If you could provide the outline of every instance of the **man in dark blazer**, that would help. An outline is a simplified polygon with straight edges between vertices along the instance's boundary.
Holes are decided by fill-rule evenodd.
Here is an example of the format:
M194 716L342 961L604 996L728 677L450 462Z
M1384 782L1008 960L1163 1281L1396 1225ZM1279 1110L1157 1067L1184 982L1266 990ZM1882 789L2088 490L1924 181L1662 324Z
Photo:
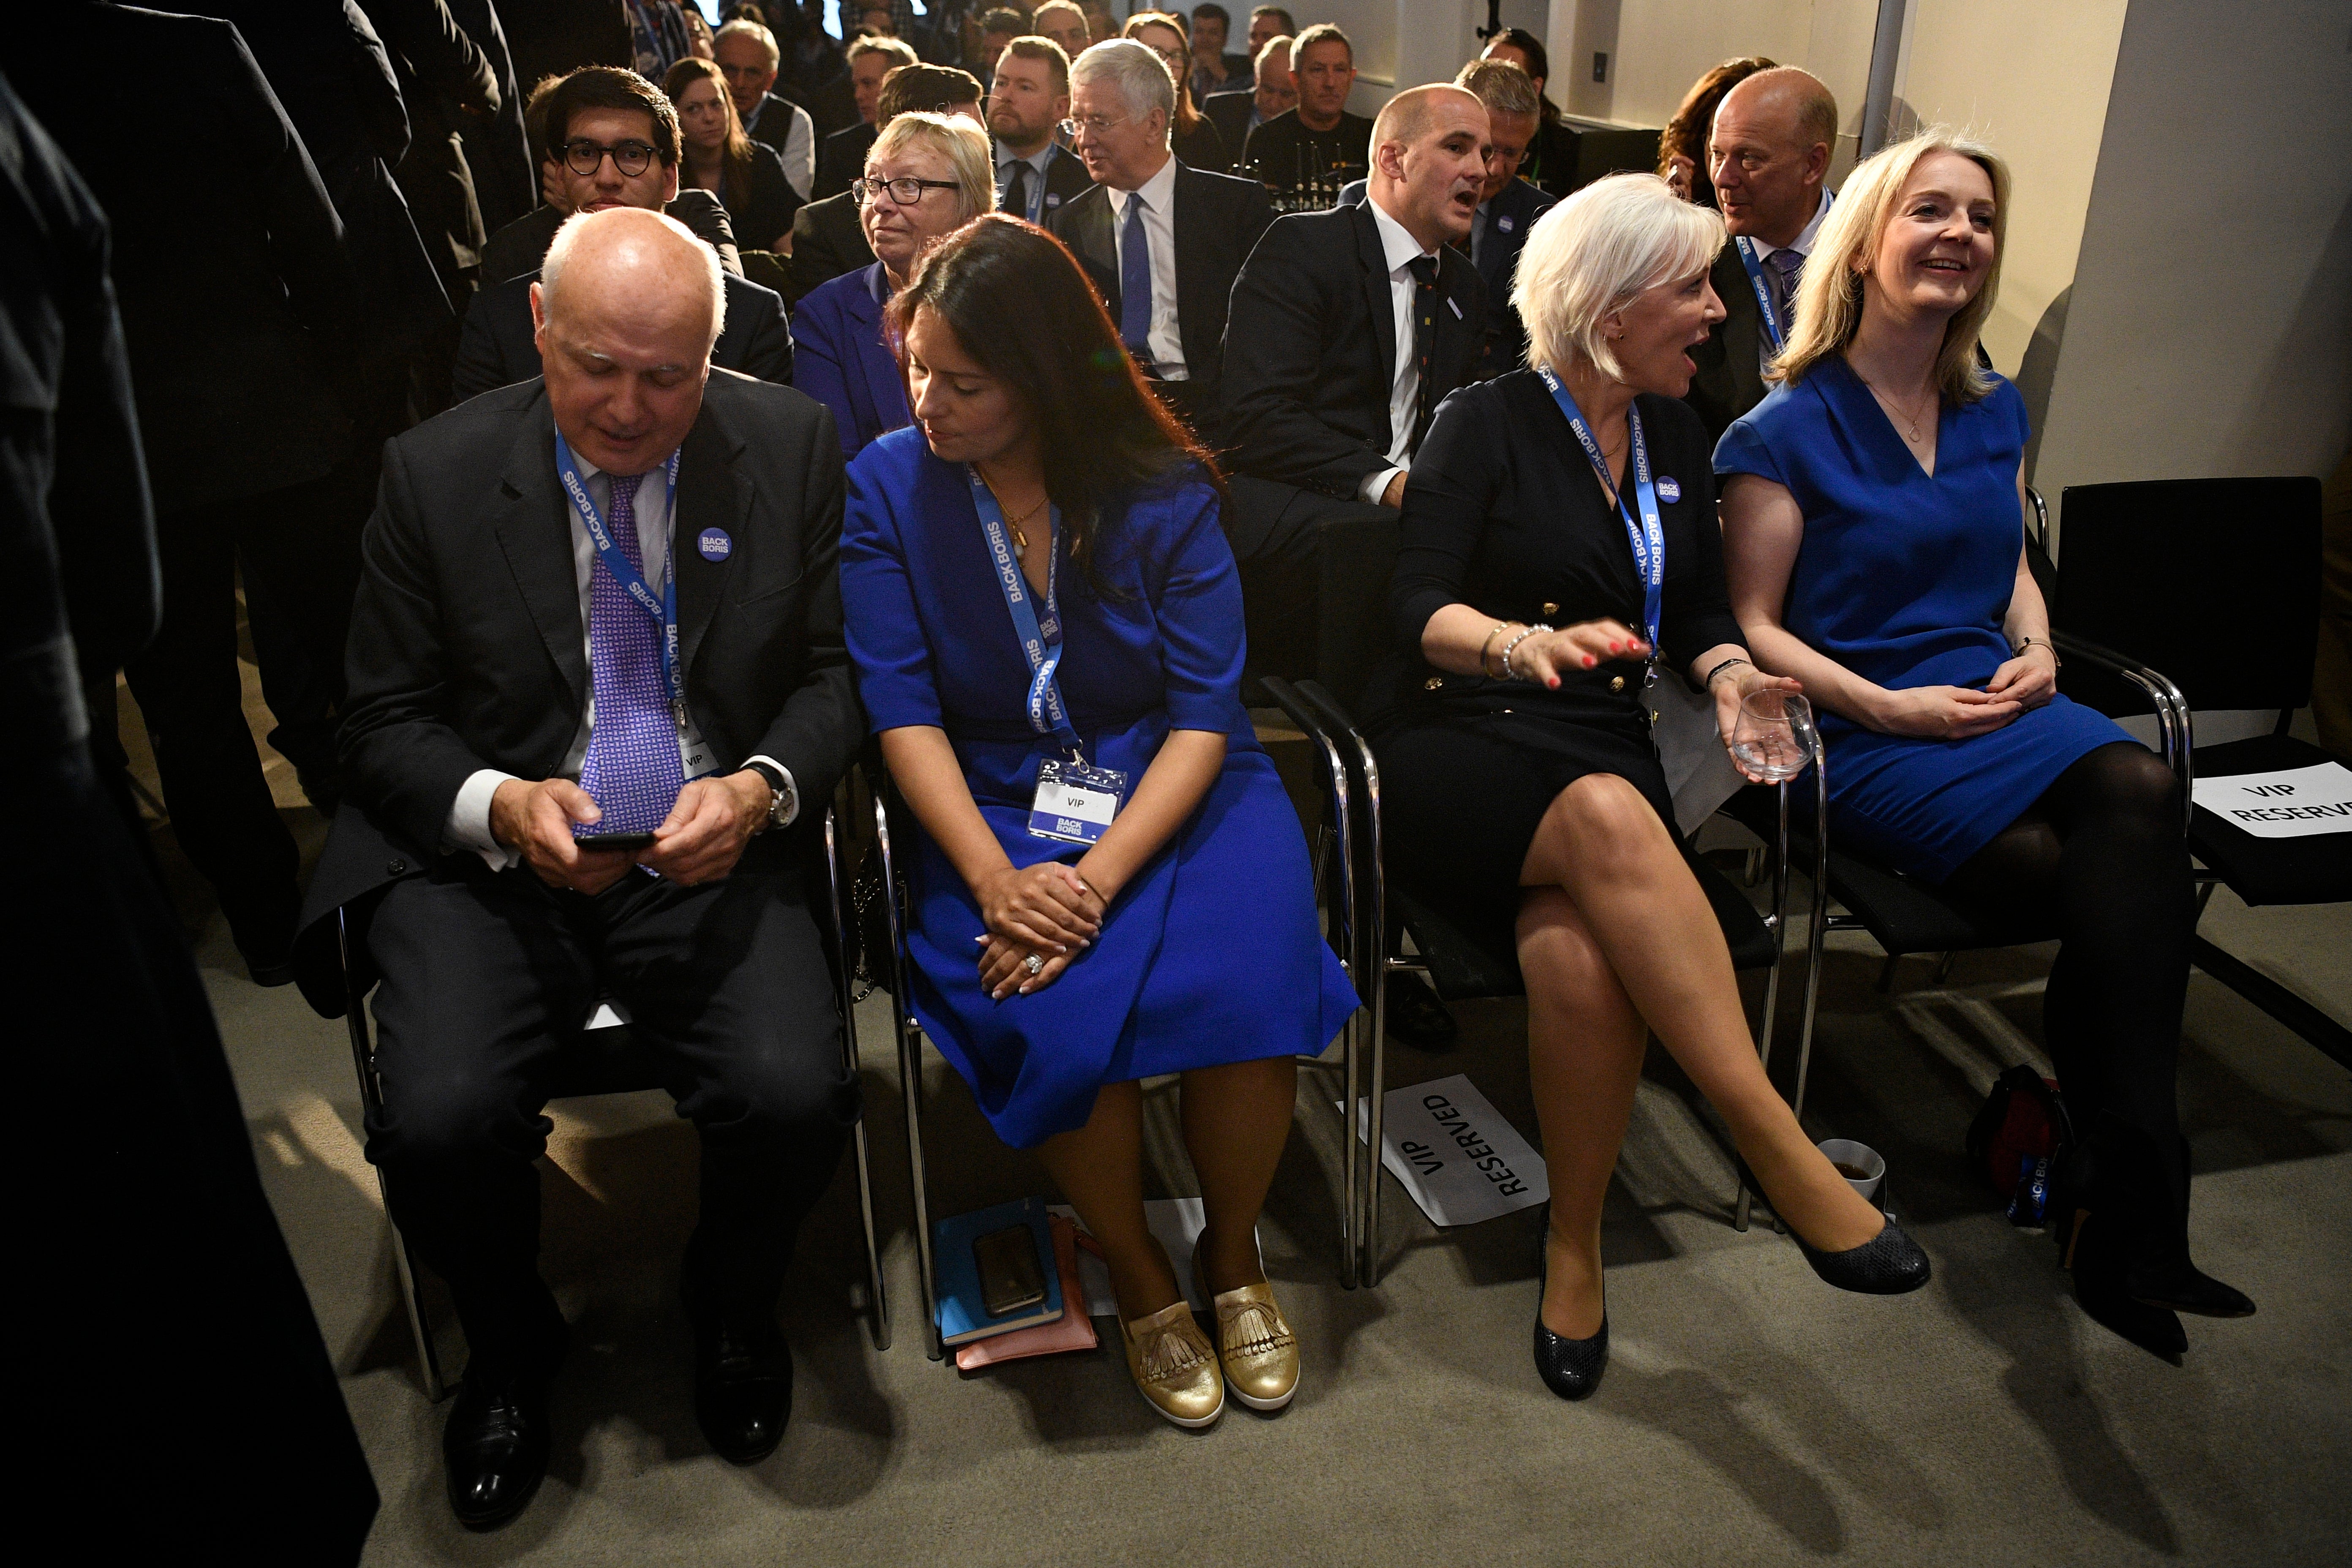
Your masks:
M1486 113L1475 96L1453 86L1424 86L1396 96L1377 121L1370 195L1360 205L1276 218L1255 247L1234 285L1223 344L1222 396L1235 504L1226 524L1242 570L1252 670L1259 675L1318 676L1350 691L1364 673L1330 667L1339 638L1361 615L1377 615L1388 563L1348 540L1391 541L1412 455L1435 405L1467 377L1483 346L1484 287L1454 244L1467 236L1486 179ZM1335 585L1334 571L1356 557L1366 561L1366 581Z
M1024 37L1012 39L997 60L986 108L986 126L992 137L997 207L1028 221L1049 226L1055 213L1091 186L1092 180L1082 159L1055 141L1057 127L1070 111L1069 60L1058 46L1042 37Z
M492 121L503 105L492 61L457 21L445 0L373 0L363 8L390 50L412 129L409 151L394 172L452 301L461 307L475 280L481 245L488 232L462 142L467 121Z
M1213 444L1216 440L1223 335L1234 281L1274 217L1264 187L1256 182L1192 169L1175 158L1168 143L1175 100L1164 69L1148 47L1126 39L1091 48L1073 69L1072 111L1079 129L1075 146L1095 184L1055 214L1049 226L1078 257L1103 292L1110 315L1164 401ZM1142 291L1130 300L1129 283Z
M360 916L360 951L373 976L383 1108L368 1137L402 1233L450 1288L472 1356L443 1437L452 1507L468 1526L495 1527L526 1505L547 1465L549 1385L568 1334L536 1268L541 1068L608 994L628 1011L635 1035L675 1064L673 1089L702 1135L701 1216L684 1265L698 1425L722 1458L749 1464L774 1449L790 1410L791 1359L774 1316L799 1221L826 1184L856 1108L823 952L801 889L809 834L863 738L842 636L835 560L844 476L830 416L800 394L709 368L721 276L708 247L660 214L621 209L588 216L560 236L533 302L549 374L455 408L393 442L354 618L344 757L349 791L309 893L299 967L306 995L331 1013L346 1004L334 961L339 910Z
M829 279L870 265L877 259L865 237L857 206L845 184L840 193L805 205L793 216L793 254L788 262L789 301L794 303ZM876 98L877 124L885 125L900 113L921 111L961 115L985 127L977 100L977 80L958 68L925 67L894 71ZM864 150L851 178L862 176Z

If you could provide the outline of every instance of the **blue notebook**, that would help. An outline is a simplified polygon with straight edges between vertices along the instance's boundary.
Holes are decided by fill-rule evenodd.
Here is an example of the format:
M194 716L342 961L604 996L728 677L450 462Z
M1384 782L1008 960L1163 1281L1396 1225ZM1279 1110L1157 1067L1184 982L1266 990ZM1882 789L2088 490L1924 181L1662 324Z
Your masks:
M1052 1243L1047 1207L1043 1199L1034 1197L936 1221L933 1229L933 1258L942 1343L950 1347L1058 1320L1064 1310L1060 1279ZM993 1318L985 1310L972 1244L977 1238L1018 1224L1029 1227L1046 1291L1045 1300Z

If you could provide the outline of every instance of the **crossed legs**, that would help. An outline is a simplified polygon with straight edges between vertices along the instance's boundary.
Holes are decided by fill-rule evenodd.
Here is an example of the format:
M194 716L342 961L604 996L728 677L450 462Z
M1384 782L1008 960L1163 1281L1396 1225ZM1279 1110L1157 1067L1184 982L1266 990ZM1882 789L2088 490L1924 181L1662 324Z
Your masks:
M1542 1321L1555 1333L1581 1340L1598 1331L1603 1312L1599 1241L1601 1205L1629 1117L1647 1036L1654 1033L1726 1120L1736 1145L1779 1214L1818 1250L1839 1252L1871 1241L1884 1222L1820 1154L1764 1073L1752 1044L1727 948L1711 909L1657 813L1630 783L1596 773L1562 790L1538 826L1523 867L1517 943L1528 995L1530 1071L1553 1199Z

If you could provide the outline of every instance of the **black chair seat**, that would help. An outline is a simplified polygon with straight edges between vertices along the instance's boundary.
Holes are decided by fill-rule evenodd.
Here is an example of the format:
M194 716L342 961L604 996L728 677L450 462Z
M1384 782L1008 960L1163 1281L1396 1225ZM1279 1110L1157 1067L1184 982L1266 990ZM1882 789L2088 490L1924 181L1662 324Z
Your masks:
M555 1057L549 1083L549 1098L555 1099L635 1092L668 1086L668 1068L661 1057L637 1038L625 1024L590 1028Z
M2189 835L2190 850L2248 905L2324 903L2352 900L2352 831L2291 838L2259 838L2200 806L2193 812ZM2334 760L2324 750L2289 736L2268 735L2194 750L2195 776L2205 778L2308 767Z

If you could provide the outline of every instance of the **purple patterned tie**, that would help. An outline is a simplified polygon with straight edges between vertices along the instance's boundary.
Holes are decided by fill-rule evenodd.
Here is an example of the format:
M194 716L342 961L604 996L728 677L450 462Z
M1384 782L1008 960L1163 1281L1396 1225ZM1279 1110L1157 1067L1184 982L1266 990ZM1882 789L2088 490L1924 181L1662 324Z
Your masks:
M593 718L580 783L604 813L596 825L574 825L575 836L652 832L666 818L684 784L678 738L665 683L663 629L611 574L600 554L592 568L590 625ZM641 545L634 512L634 499L644 475L612 475L608 529L629 566L644 576Z
M1766 258L1778 281L1777 307L1784 342L1793 333L1794 308L1795 296L1806 258L1790 247L1780 247Z

